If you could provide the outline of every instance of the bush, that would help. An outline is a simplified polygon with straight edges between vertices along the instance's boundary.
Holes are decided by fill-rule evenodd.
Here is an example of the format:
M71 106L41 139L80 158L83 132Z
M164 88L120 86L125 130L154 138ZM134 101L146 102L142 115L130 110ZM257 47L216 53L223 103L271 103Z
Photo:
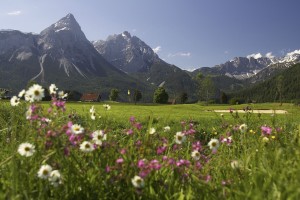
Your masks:
M240 104L244 103L244 100L237 98L233 97L235 98L231 98L229 101L229 104L234 105Z
M117 89L112 89L110 93L109 98L111 101L116 101L119 96L119 90Z
M154 94L153 102L156 103L166 104L168 102L168 98L169 98L168 94L163 87L158 87L160 88L157 88Z

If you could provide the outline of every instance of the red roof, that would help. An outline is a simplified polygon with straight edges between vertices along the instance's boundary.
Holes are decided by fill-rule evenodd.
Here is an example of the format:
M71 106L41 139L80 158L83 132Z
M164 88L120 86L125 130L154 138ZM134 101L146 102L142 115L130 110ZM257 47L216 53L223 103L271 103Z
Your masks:
M81 101L100 101L101 97L100 94L96 93L84 93L81 98Z

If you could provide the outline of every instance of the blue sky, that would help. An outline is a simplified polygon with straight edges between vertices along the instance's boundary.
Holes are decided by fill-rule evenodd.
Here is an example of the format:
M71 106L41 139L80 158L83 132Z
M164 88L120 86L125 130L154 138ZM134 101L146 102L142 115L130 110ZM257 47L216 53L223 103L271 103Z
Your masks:
M33 32L38 33L69 13L73 14L89 40L106 39L108 35L121 33L125 30L138 37L155 50L162 59L183 69L193 69L206 66L212 67L217 64L223 63L237 56L245 56L258 53L264 55L270 52L276 56L280 56L287 52L293 51L300 48L300 25L299 16L300 0L180 0L53 0L49 1L33 0L1 0L0 15L0 29L14 29L26 32Z

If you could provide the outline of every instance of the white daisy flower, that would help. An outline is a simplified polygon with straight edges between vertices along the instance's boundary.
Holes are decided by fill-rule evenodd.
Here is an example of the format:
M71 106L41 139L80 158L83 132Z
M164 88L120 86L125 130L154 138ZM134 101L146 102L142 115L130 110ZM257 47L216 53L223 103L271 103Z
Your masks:
M31 92L27 90L28 91L26 91L24 96L25 100L26 101L30 103L33 103L34 101L34 97L32 93L31 95Z
M11 107L12 106L18 106L20 102L20 100L17 96L13 96L10 100Z
M95 110L93 105L90 109L91 117L92 120L95 120L96 119L96 115Z
M171 126L167 126L163 128L164 130L164 132L169 132L171 128L169 127Z
M71 127L71 131L72 133L77 135L78 134L82 134L84 132L84 128L77 124L73 124Z
M143 188L144 186L144 181L141 177L136 175L137 176L133 176L135 177L131 179L131 181L134 187L137 188Z
M49 178L48 179L51 183L52 185L56 187L61 184L62 184L61 175L59 171L57 170L53 170L50 174Z
M52 171L52 167L51 166L46 164L47 165L42 165L39 170L38 173L38 177L42 179L48 179Z
M101 130L98 130L94 132L93 131L92 138L93 136L92 140L93 140L95 144L100 145L102 145L102 141L105 140L106 140L106 134L103 134L105 133Z
M248 127L247 126L246 124L242 124L242 126L241 124L239 128L241 132L241 133L245 133L246 132Z
M234 160L231 162L231 165L232 169L237 169L241 167L240 163L238 162L240 161Z
M19 92L18 97L20 98L24 96L26 91L25 90L24 88L23 90Z
M51 124L52 120L48 118L45 118L44 121L49 124L50 122Z
M149 134L151 134L152 136L152 134L156 133L156 129L152 127L149 129Z
M209 143L208 144L209 148L213 150L216 150L219 146L219 140L215 139L211 139Z
M80 146L80 150L86 153L91 152L94 150L94 147L92 143L88 141L84 141Z
M91 119L94 120L96 119L96 117L95 113L91 113Z
M29 96L31 95L34 101L38 101L42 100L42 99L44 96L44 89L42 88L43 87L37 84L35 84L31 86L26 92ZM26 94L25 95L26 97Z
M32 111L31 106L29 106L26 112L26 119L30 119L32 114Z
M201 153L200 155L199 151L195 150L191 153L191 157L195 160L197 161L200 159Z
M107 104L104 104L103 106L106 110L110 110L111 108L111 106Z
M56 93L58 89L55 84L51 84L49 87L49 91L50 95L56 95Z
M61 99L63 99L67 97L69 95L66 93L63 92L65 91L59 91L58 93L58 97Z
M89 111L91 113L95 113L95 109L94 106L92 106Z
M22 156L28 157L32 156L35 152L35 146L29 143L23 143L19 145L18 149L18 153Z
M175 136L174 135L175 139L175 143L179 144L183 144L181 143L184 142L186 138L186 136L181 132L177 132Z
M263 137L262 140L264 143L268 143L269 142L269 138L267 137Z

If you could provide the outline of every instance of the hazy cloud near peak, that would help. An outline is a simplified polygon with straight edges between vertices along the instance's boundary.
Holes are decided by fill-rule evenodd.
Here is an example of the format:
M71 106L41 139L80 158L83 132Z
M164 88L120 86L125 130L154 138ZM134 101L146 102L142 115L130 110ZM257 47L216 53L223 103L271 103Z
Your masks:
M152 49L156 54L161 51L161 46L157 46L157 47Z
M15 11L8 12L7 15L12 16L17 16L22 14L23 13L19 10L15 10Z
M262 57L261 53L257 53L255 54L256 53L249 55L246 56L248 59L252 57L255 59L261 58Z
M191 66L192 67L186 67L184 70L191 72L192 72L197 69L199 68L195 67Z
M272 59L276 56L272 55L272 52L267 52L269 53L266 53L265 57L270 58L268 59Z
M190 57L191 55L191 53L189 52L180 52L173 54L169 53L168 56L169 57Z

